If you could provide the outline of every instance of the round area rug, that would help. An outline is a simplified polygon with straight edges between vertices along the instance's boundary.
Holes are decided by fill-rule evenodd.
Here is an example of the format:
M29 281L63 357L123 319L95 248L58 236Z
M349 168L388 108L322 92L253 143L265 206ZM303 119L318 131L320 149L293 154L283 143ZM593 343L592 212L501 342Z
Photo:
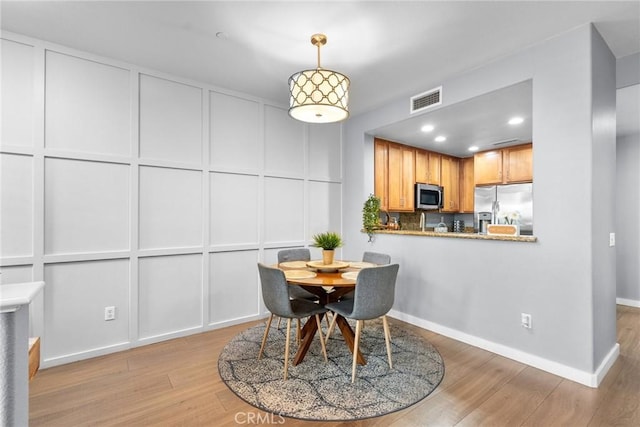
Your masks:
M220 376L229 388L246 402L264 411L286 417L308 420L348 421L379 416L406 408L425 398L439 385L444 375L444 362L437 350L425 339L390 321L393 370L388 367L382 320L365 321L360 347L368 363L364 366L358 365L355 384L351 383L352 356L342 337L340 331L336 328L326 344L329 361L325 363L318 338L314 340L302 363L296 366L292 363L297 347L295 343L295 328L292 327L288 380L283 380L284 354L286 326L276 327L277 321L273 321L262 359L257 358L266 323L247 329L232 339L221 352L218 362Z

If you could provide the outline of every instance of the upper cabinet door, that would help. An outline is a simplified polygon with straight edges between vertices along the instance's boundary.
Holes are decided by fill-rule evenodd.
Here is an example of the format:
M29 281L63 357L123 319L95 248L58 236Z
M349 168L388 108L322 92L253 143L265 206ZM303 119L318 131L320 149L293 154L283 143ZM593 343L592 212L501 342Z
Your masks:
M532 157L532 143L495 150L478 153L474 156L474 172L476 185L503 184L512 183L533 182Z
M394 211L402 208L402 167L403 163L402 154L402 150L400 146L395 144L389 144L388 149L388 209Z
M447 156L441 156L441 181L444 191L444 203L441 212L458 212L459 208L459 190L460 186L459 179L459 159Z
M469 157L467 158L461 159L460 176L460 189L461 193L460 198L460 212L470 213L474 212L474 157Z
M533 178L532 159L532 144L527 144L525 145L517 146L504 149L503 160L506 173L506 181L510 183L523 182L532 182Z
M425 182L429 184L437 185L441 185L441 154L433 152L428 152L428 164L429 162L428 171L429 171L428 178Z
M414 196L415 182L415 150L409 147L404 146L402 149L402 159L403 163L402 176L402 209L408 211L414 211L414 202L415 194Z
M381 204L380 209L384 211L388 210L388 144L386 141L377 139L374 142L374 193L380 200Z
M414 169L415 163L415 150L407 146L393 143L388 143L388 209L394 212L414 210L414 197L413 192L415 181Z
M431 152L426 150L416 149L415 152L415 183L424 183L437 185L441 185L441 156L439 153Z
M503 182L502 161L502 150L493 150L490 151L479 153L474 156L474 180L476 185L499 184Z
M416 149L415 152L415 179L417 183L427 183L428 179L429 170L428 165L428 153L426 150Z

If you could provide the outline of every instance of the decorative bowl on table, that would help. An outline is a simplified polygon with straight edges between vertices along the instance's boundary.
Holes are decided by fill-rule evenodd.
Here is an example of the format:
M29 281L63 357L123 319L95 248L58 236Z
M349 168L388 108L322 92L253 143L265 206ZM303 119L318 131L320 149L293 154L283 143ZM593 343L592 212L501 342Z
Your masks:
M316 260L314 261L310 261L306 263L307 266L321 272L336 272L342 269L347 268L351 265L347 262L338 261L334 260L332 264L324 264L323 260Z

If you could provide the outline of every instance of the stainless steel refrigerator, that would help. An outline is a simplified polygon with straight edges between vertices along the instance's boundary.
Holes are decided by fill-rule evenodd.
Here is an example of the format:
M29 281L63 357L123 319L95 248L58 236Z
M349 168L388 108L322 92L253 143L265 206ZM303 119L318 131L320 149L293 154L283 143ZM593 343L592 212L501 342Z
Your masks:
M526 184L513 184L477 187L475 189L474 210L475 212L474 217L476 228L478 224L478 212L490 212L493 214L492 223L505 223L504 219L496 214L501 213L506 214L516 212L520 215L517 222L520 226L520 235L533 235L533 184L529 183Z

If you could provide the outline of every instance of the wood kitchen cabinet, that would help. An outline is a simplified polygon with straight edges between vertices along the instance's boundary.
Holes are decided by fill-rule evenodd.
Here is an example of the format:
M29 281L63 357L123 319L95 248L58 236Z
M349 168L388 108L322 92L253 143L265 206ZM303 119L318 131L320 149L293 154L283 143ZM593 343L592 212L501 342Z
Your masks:
M415 208L415 183L423 183L441 185L444 189L444 196L442 212L455 212L470 213L474 212L474 198L475 186L529 182L533 182L532 163L532 143L525 144L477 153L474 157L460 158L417 148L386 140L374 138L374 192L381 202L381 210L396 212L413 212Z
M441 179L441 154L432 152L426 150L416 149L415 156L415 181L418 183L425 183L429 184L440 185Z
M532 148L532 144L527 144L506 148L503 151L503 158L504 168L506 172L506 183L533 182L533 172L532 163L533 157Z
M376 138L374 142L374 161L375 173L374 190L376 195L381 201L381 210L397 212L404 211L414 211L415 165L415 149L411 147Z
M383 211L388 211L388 142L380 139L374 139L374 193L380 200L381 204L380 209Z
M474 159L474 181L475 185L496 184L502 183L502 154L501 150L493 150L475 154Z
M458 158L442 155L441 158L441 184L444 190L444 202L441 212L458 212L460 208L460 183L459 160Z
M388 147L388 197L389 201L388 205L388 209L393 212L406 211L414 211L414 197L415 176L414 172L415 162L415 149L399 144L389 143Z
M474 182L474 158L472 157L460 159L460 212L467 213L474 213L474 208L475 185Z
M428 184L441 185L441 154L432 152L428 152L429 166L429 174L428 179L426 183Z
M478 153L474 157L474 179L475 185L505 184L509 183L532 182L533 178L532 163L532 144L526 144L497 150L494 150Z
M417 183L427 183L429 173L428 160L428 151L420 149L416 149L415 156L415 178Z

